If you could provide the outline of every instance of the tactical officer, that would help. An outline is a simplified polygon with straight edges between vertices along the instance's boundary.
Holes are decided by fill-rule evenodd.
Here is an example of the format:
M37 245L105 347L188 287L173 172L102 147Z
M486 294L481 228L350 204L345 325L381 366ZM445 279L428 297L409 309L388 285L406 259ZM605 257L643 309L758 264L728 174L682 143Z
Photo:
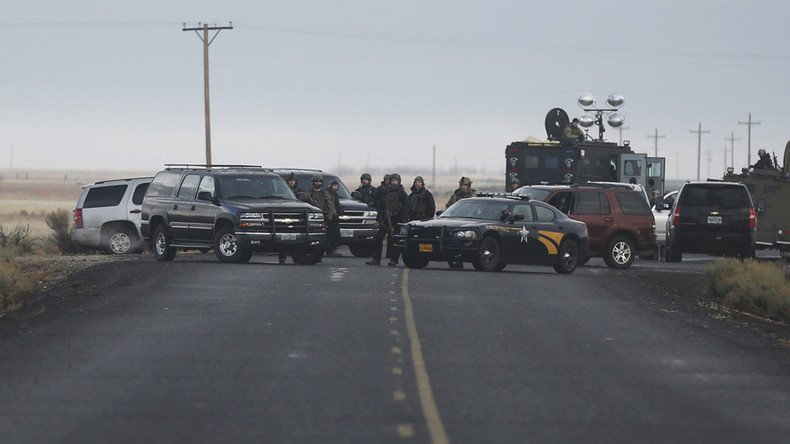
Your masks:
M770 154L766 153L766 149L759 149L758 152L759 160L751 168L758 169L773 169L774 167Z
M459 188L456 189L451 196L446 205L446 209L452 205L459 200L466 198L474 197L477 191L471 188L472 182L470 178L463 176L459 181Z
M458 201L467 198L474 197L477 191L471 188L472 182L470 178L463 176L459 181L459 188L454 191L446 205L446 209L448 208ZM463 268L463 263L461 262L450 261L448 265L452 268Z
M408 196L401 185L401 178L399 174L395 173L389 175L389 186L382 192L377 193L377 197L375 205L377 212L377 218L376 223L378 230L374 239L374 244L373 259L365 263L368 265L379 266L382 254L382 243L385 237L388 237L387 244L387 255L390 259L388 265L391 266L397 266L400 255L400 251L393 246L392 237L394 230L398 229L398 223L408 222L409 210L409 200Z
M362 195L362 201L369 205L374 205L374 196L375 188L371 184L372 179L370 173L363 173L360 178L361 185L356 191Z
M323 182L323 177L319 175L314 175L312 178L312 183L313 187L309 190L309 195L313 205L320 209L323 213L326 226L328 227L332 224L333 220L337 218L337 214L335 209L333 200L330 193L322 188ZM329 244L331 235L328 229L327 232L327 245Z
M292 172L285 179L289 187L296 196L298 198L301 200L310 200L309 195L306 191L298 187L298 179L296 175ZM283 265L286 261L289 250L281 248L278 255L278 262Z
M425 220L433 218L436 208L435 201L431 192L424 187L424 181L421 176L417 176L414 180L409 197L409 220Z
M580 141L584 140L585 136L583 132L579 127L579 118L574 118L571 123L566 125L563 129L561 140L562 144L573 144Z
M510 191L513 192L514 192L520 188L520 183L517 179L513 179L510 183Z
M326 255L329 257L343 257L337 250L340 240L339 216L342 214L342 207L339 200L339 185L337 181L332 181L327 191L329 192L335 212L338 216L328 223L327 232L327 251Z

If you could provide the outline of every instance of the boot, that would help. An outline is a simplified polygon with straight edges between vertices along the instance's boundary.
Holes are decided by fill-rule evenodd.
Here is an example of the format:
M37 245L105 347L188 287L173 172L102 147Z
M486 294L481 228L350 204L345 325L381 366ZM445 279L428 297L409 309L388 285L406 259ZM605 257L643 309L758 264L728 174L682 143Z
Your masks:
M365 262L366 265L375 266L380 266L380 260L373 259L373 260Z

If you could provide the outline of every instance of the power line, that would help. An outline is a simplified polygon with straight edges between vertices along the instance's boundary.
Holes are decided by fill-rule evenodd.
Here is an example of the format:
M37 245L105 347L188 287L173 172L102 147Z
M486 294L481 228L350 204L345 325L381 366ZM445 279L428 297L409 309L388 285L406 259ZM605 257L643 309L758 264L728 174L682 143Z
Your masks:
M697 180L700 180L701 157L701 135L704 134L710 133L710 130L702 130L701 123L700 121L697 130L690 130L691 133L696 133L698 136L698 151L697 174Z

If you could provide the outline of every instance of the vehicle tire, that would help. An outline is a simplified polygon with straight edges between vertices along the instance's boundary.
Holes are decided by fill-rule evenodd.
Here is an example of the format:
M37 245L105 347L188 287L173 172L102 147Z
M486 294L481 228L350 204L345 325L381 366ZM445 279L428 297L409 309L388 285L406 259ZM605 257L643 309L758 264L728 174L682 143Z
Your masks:
M472 263L475 269L481 271L496 271L501 264L501 249L498 240L492 236L485 236L482 240Z
M558 273L563 274L572 274L575 270L578 264L579 256L578 247L575 241L567 239L562 241L559 247L556 261L553 265L554 270Z
M313 265L320 262L324 254L323 247L308 247L303 249L294 251L292 256L295 263L302 265Z
M355 244L349 245L349 249L351 253L354 257L371 257L373 253L373 247L372 243L365 243L361 244Z
M129 228L122 226L118 227L112 227L103 235L104 241L104 249L110 254L120 255L125 254L129 254L137 252L139 239Z
M577 267L580 266L587 264L591 258L590 254L585 255L579 254L578 257L576 265Z
M402 256L403 261L406 266L410 268L419 269L426 267L430 261L428 257L420 255L413 253L405 252Z
M507 266L509 264L505 263L501 263L496 267L495 271L500 272L504 270Z
M604 259L606 263L610 268L619 269L625 269L631 266L634 260L636 253L634 242L626 236L619 235L612 238L607 244L604 254Z
M248 248L241 245L233 229L226 227L218 230L215 236L214 247L214 251L217 258L224 263L237 263L242 262L242 259L249 254Z
M156 260L161 262L172 261L176 254L176 248L170 246L172 242L172 237L165 225L159 225L155 228L152 240L152 250Z
M682 251L680 246L678 242L674 240L670 240L667 246L666 254L666 258L667 262L682 262Z

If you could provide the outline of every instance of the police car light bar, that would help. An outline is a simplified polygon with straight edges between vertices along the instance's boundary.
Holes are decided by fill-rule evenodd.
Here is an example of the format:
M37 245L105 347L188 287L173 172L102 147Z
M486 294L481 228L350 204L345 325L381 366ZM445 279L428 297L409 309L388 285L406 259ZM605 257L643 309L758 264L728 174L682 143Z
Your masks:
M484 192L482 193L478 193L475 197L489 197L504 198L508 198L524 200L530 200L530 197L526 195L522 195L514 193L500 192Z

